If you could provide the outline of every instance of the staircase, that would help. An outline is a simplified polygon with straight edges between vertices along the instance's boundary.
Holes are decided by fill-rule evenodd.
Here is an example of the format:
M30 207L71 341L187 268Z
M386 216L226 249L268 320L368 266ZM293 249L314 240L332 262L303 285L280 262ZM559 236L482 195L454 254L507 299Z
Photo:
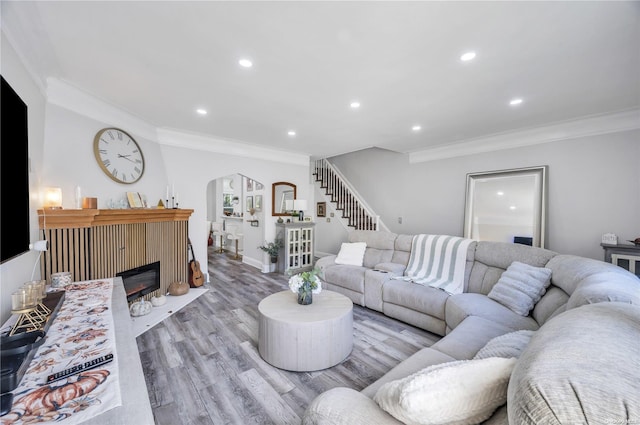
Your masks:
M316 182L320 184L320 188L324 190L325 196L333 203L336 210L341 212L341 216L346 225L354 230L381 230L386 227L381 223L379 216L374 213L364 202L354 189L352 189L342 174L332 165L326 159L314 160L313 173Z

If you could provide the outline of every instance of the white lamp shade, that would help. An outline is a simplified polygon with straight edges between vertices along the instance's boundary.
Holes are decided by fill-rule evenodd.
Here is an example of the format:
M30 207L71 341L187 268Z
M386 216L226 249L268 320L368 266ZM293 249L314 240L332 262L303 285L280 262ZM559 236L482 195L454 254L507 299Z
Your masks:
M307 201L305 200L295 200L293 201L294 205L293 209L299 211L306 211L307 209Z
M292 200L285 200L285 209L288 211L294 210L294 201Z

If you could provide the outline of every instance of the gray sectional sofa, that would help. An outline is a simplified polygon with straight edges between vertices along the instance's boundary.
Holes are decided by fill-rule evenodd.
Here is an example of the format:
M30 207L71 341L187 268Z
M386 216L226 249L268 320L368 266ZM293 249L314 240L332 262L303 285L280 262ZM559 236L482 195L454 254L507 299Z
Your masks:
M348 242L367 242L363 266L335 264L335 256L321 257L315 265L321 269L324 288L344 294L356 303L444 337L438 342L417 352L360 392L345 388L335 388L317 397L307 409L302 424L402 424L372 400L383 384L409 376L430 366L454 361L471 359L494 338L522 330L532 331L533 336L517 361L509 382L508 400L484 424L517 424L640 423L640 279L621 268L604 262L521 245L493 242L474 242L469 246L465 271L465 291L461 294L450 295L441 290L400 280L391 279L391 275L402 275L409 259L413 235L398 235L388 232L352 231ZM520 315L487 296L508 267L515 261L551 270L551 283L528 316Z

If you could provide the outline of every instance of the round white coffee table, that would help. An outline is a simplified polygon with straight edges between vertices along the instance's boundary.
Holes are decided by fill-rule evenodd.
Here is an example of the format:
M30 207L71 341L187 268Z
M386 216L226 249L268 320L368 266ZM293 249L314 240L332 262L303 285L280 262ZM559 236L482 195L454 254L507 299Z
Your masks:
M336 292L324 290L319 294L314 294L312 305L298 305L297 295L290 291L284 291L268 296L259 303L259 339L258 343L259 353L265 361L276 367L291 371L314 371L328 368L341 362L351 353L353 345L353 304L350 299Z

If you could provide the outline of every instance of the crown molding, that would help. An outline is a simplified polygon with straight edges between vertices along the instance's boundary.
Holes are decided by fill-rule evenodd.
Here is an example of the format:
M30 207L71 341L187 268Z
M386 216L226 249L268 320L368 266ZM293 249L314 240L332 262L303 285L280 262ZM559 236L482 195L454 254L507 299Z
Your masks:
M632 109L627 111L595 116L562 122L542 127L497 134L485 137L472 139L447 145L442 145L410 153L409 154L409 163L418 163L515 148L578 138L640 129L640 109Z
M237 141L221 139L209 136L193 134L175 130L161 128L157 130L158 132L158 142L163 145L194 149L194 150L205 151L216 153L270 161L299 165L308 166L310 162L310 156L286 151L266 148Z
M144 120L92 95L87 93L68 83L56 78L47 78L47 101L52 104L59 106L95 120L126 129L126 131L136 135L153 141L157 140L157 132L156 127Z
M47 83L47 101L51 103L93 119L123 128L135 135L165 145L231 155L248 158L252 158L292 164L309 166L310 156L279 150L265 148L237 141L223 139L164 128L159 128L136 116L126 112L57 78L48 78Z

